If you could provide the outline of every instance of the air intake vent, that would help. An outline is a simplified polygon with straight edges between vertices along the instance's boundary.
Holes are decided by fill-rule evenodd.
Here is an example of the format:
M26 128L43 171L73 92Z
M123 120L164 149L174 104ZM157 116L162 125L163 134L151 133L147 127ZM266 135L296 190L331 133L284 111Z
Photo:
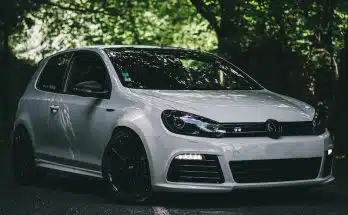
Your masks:
M251 183L274 182L287 181L304 180L315 179L318 175L321 163L321 157L316 157L314 158L283 159L265 160L236 161L232 161L229 163L230 167L234 180L238 183Z
M331 155L327 155L325 156L324 165L322 176L325 177L329 176L330 174L331 176L331 172L333 161L333 153L329 154Z
M167 180L173 182L179 182L202 183L224 183L224 179L222 171L219 162L217 155L203 155L204 159L202 160L186 160L174 159L171 164L169 168L167 176Z

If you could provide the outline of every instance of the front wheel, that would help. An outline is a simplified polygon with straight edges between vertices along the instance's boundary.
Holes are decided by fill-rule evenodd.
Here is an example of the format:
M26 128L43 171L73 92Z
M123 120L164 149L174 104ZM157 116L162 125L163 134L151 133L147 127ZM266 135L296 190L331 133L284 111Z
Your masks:
M125 130L120 130L114 133L105 151L103 158L103 177L106 183L108 189L113 197L115 197L118 201L127 202L135 202L139 203L147 201L150 197L152 193L151 184L149 165L145 149L140 139L133 131L124 129Z

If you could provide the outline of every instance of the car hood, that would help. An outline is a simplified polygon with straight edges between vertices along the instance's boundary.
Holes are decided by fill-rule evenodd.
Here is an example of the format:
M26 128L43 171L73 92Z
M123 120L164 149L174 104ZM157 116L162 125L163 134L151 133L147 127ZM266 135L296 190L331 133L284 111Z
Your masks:
M192 113L198 115L220 122L263 122L269 119L274 119L280 121L308 121L312 120L315 111L314 108L307 104L298 100L271 92L267 90L219 91L185 91L163 90L154 90L132 89L130 91L136 94L154 105Z

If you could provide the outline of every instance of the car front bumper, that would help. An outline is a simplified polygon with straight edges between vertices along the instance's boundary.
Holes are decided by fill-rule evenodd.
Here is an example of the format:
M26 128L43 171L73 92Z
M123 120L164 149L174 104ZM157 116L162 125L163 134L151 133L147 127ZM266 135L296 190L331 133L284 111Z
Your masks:
M150 160L152 184L155 191L193 192L197 193L202 192L206 193L227 192L237 189L246 189L276 187L297 186L313 186L326 184L331 182L335 179L332 175L332 168L330 168L330 173L323 176L324 162L329 149L333 148L329 133L327 132L319 136L307 136L285 137L278 139L273 139L266 137L238 138L223 138L219 139L195 137L178 135L165 131L151 146ZM269 182L237 183L229 165L229 161L247 161L262 160L293 159L301 159L303 158L321 158L320 166L318 172L317 177L304 180L290 180ZM223 183L207 183L185 182L178 182L168 181L167 176L170 165L176 156L185 153L192 153L208 155L216 155L218 159L224 179ZM293 166L292 168L301 168Z

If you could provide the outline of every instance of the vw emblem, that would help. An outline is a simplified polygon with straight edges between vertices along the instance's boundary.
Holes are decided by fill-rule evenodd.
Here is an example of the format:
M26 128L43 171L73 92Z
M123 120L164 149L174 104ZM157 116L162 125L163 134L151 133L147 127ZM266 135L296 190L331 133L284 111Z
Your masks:
M281 137L282 133L282 128L279 122L275 120L271 119L268 119L266 122L266 126L268 134L270 138L277 139Z
M242 132L242 128L240 127L234 127L234 132Z

